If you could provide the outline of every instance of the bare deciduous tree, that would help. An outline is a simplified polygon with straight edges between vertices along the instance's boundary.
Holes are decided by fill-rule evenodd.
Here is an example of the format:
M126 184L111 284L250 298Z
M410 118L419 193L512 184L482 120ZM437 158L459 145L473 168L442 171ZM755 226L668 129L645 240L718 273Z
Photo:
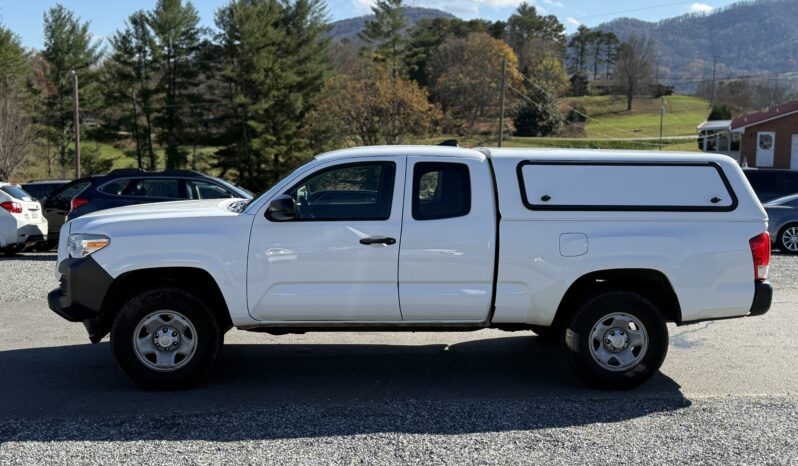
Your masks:
M21 167L32 152L33 140L31 121L26 111L23 101L13 94L4 96L3 100L0 104L0 180L10 180Z
M640 94L645 87L651 84L653 74L653 64L655 60L655 42L651 37L633 34L619 46L616 64L616 78L623 93L627 99L627 111L631 111L634 96Z

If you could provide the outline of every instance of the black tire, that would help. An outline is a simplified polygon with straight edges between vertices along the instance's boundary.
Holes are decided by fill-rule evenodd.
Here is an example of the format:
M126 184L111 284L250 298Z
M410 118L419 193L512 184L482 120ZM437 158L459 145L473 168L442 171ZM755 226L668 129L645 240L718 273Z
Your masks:
M776 240L776 244L778 248L782 253L787 254L798 254L798 250L793 251L788 248L785 244L783 240L784 233L790 228L798 227L798 224L793 223L784 226L779 232Z
M596 387L617 390L633 388L647 381L659 370L666 356L668 347L668 333L666 323L662 314L654 304L642 296L632 292L612 291L603 293L587 301L573 316L567 324L564 334L564 342L569 360L583 378ZM594 327L603 321L607 322L604 318L613 313L623 313L631 316L642 324L647 336L647 349L636 364L625 370L611 370L601 366L593 355L590 346L598 343L590 335ZM635 348L630 345L630 351Z
M210 309L195 294L179 289L164 288L145 291L129 300L120 310L114 321L110 335L111 348L115 358L120 366L134 382L149 389L166 390L185 388L195 385L210 371L222 348L224 333ZM180 367L168 372L153 369L140 360L137 354L133 340L138 326L145 318L155 312L164 310L177 312L190 321L196 331L196 343L191 358Z
M25 245L23 244L14 244L0 249L0 253L1 253L6 256L13 256L17 254L22 251L25 247Z

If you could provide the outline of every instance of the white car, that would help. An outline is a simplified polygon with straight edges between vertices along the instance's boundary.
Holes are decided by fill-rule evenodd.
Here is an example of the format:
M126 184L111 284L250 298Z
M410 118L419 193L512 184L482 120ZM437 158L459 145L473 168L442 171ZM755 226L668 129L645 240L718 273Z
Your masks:
M36 201L18 185L6 183L0 183L0 253L11 255L16 253L23 249L25 245L45 241L47 237L48 225L44 217L40 203Z
M668 349L667 321L682 325L702 321L764 314L771 305L772 287L767 280L770 252L766 214L740 168L728 157L709 154L572 150L470 149L433 146L360 147L317 156L253 201L209 200L130 206L89 214L67 223L60 233L57 272L62 284L47 297L51 308L67 320L83 322L93 343L110 333L112 350L121 367L138 383L163 389L193 384L207 372L221 350L224 334L230 328L277 334L314 331L460 331L484 329L531 330L560 339L578 372L601 387L627 388L644 382L660 368Z

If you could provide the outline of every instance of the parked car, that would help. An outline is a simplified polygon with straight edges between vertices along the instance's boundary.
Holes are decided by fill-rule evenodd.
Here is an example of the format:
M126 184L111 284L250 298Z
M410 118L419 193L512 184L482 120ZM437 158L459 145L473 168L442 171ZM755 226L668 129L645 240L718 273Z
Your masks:
M41 201L47 197L51 193L57 189L69 183L71 180L36 180L34 181L30 181L21 185L21 187L35 199Z
M747 168L743 170L749 182L759 198L760 202L766 203L775 199L794 194L798 194L798 171L783 169L769 169Z
M6 183L0 183L0 253L11 255L18 253L27 245L45 241L47 233L47 223L42 214L40 203L36 201L18 185Z
M107 174L78 179L57 189L46 198L44 204L45 214L50 225L50 235L53 239L57 238L61 227L67 219L73 219L92 212L116 207L139 204L191 199L203 199L236 198L251 199L253 193L223 180L192 171L174 170L151 172L135 169L118 169Z
M224 333L231 328L276 334L337 330L363 331L472 330L485 329L530 330L561 339L571 362L586 379L604 388L629 388L648 380L661 366L668 348L667 322L682 324L766 313L773 290L767 279L770 251L766 214L736 163L726 156L573 150L493 149L474 150L450 147L394 146L347 149L319 156L252 201L207 200L124 207L85 215L66 224L59 239L57 271L62 285L48 296L50 308L69 321L82 321L94 343L110 332L113 355L127 374L142 385L164 389L191 385L208 372L222 347Z
M773 200L765 204L764 206L769 218L769 230L773 244L782 252L790 254L798 254L798 193Z

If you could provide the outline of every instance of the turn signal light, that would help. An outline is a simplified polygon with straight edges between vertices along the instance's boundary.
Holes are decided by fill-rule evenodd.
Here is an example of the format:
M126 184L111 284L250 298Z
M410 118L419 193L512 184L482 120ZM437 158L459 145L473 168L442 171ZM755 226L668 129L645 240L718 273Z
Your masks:
M754 264L755 278L756 281L763 281L767 279L769 268L769 264L771 252L770 236L768 232L765 232L749 240Z

